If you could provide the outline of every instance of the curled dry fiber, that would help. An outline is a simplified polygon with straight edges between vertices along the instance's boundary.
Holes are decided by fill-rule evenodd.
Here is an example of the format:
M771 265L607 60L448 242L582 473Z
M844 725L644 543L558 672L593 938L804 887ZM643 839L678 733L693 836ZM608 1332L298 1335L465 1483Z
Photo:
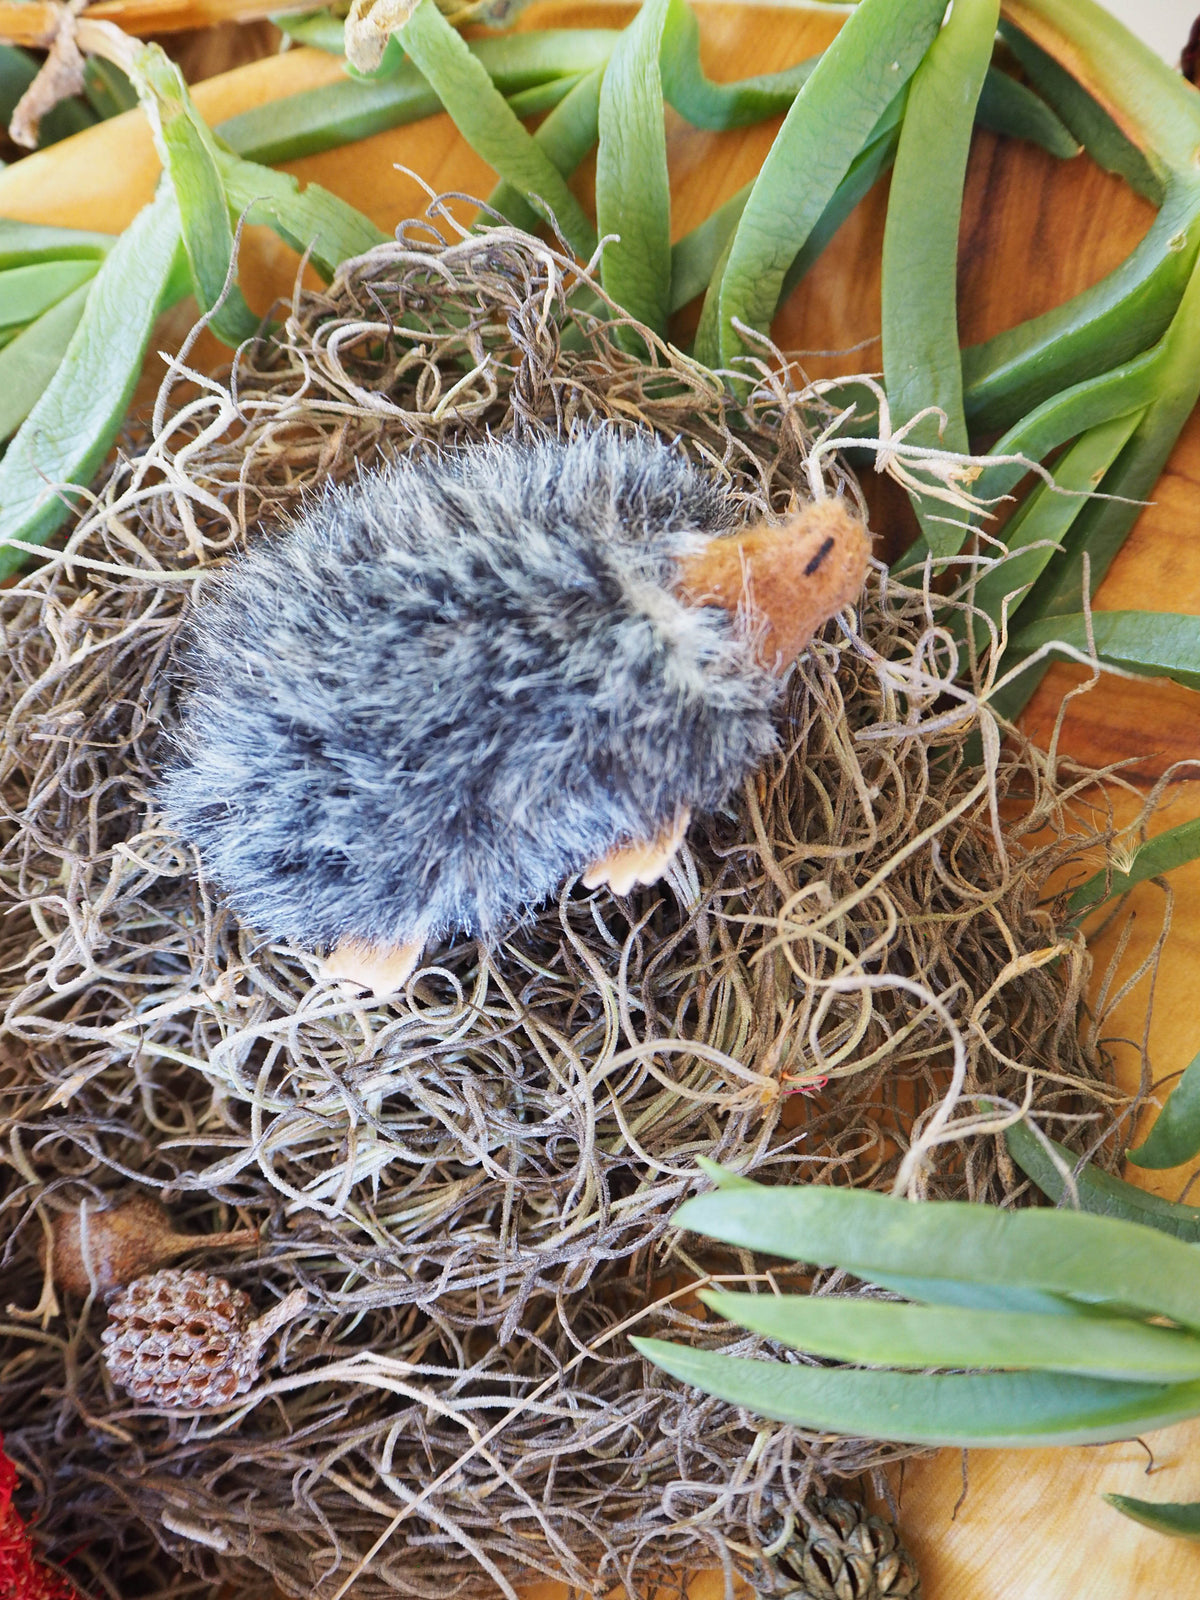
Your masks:
M312 957L266 943L227 914L152 804L179 692L171 650L201 575L321 480L399 452L494 431L537 437L596 419L659 431L724 478L751 517L807 492L808 429L824 420L819 395L763 368L751 402L736 407L705 373L655 342L648 366L623 353L610 316L569 309L574 270L549 248L509 229L467 239L417 223L295 307L280 338L244 352L231 388L177 389L58 554L3 594L2 976L7 1042L4 1107L4 1325L0 1415L44 1539L96 1593L263 1593L264 1572L291 1596L494 1596L535 1575L560 1575L589 1595L624 1577L639 1595L670 1574L715 1565L777 1585L755 1554L814 1488L898 1458L901 1448L810 1436L677 1387L631 1352L628 1328L747 1352L763 1346L703 1318L681 1290L698 1270L738 1278L752 1263L670 1229L704 1154L775 1183L830 1181L1001 1201L1019 1189L979 1100L1030 1101L1054 1134L1081 1146L1106 1127L1115 1096L1080 999L1088 958L1044 880L1097 838L1073 825L1062 803L1075 780L1014 736L1000 750L990 717L956 676L981 674L933 623L930 595L873 570L856 630L832 624L794 672L782 717L782 748L726 812L698 821L669 880L622 901L571 883L487 960L470 940L431 950L400 1004L373 1009L316 980ZM44 1291L39 1256L48 1213L133 1189L165 1195L181 1228L256 1227L260 1245L202 1262L248 1294L259 1316L301 1286L309 1308L280 1334L251 1393L199 1418L142 1411L105 1379L101 1308Z

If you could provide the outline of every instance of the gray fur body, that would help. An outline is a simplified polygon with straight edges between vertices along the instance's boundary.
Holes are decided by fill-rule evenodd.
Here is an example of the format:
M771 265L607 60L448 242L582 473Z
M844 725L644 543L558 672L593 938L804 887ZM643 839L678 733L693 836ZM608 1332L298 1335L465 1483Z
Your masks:
M183 663L191 686L163 796L168 814L242 918L269 936L316 948L350 938L385 948L461 929L492 941L569 877L622 842L652 839L683 807L718 807L776 744L772 720L779 684L755 662L750 642L722 609L688 607L672 592L676 557L734 526L730 500L716 484L659 441L594 430L566 444L493 442L390 467L328 492L283 530L262 538L213 580L192 623Z

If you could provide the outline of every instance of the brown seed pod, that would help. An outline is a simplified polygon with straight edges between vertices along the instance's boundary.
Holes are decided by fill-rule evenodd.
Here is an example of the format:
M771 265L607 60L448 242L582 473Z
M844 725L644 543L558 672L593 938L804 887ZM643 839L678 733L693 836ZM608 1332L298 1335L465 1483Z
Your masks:
M100 1211L85 1200L78 1208L56 1214L51 1222L50 1268L55 1288L84 1296L93 1291L102 1297L192 1251L216 1248L239 1248L257 1243L258 1231L250 1227L205 1236L176 1233L167 1210L157 1201L145 1195L135 1195L108 1209Z

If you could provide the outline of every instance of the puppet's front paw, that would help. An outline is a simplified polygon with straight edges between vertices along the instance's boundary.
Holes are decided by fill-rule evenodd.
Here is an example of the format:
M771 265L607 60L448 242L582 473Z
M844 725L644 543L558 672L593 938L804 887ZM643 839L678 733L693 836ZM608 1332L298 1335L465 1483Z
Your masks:
M615 895L626 896L636 884L648 885L658 881L664 874L682 844L690 819L690 810L684 806L677 814L674 822L651 841L642 841L616 847L584 872L582 882L588 890L607 885Z
M382 1001L399 991L415 969L423 951L423 941L416 941L390 949L382 949L352 940L343 940L320 964L319 972L323 978L366 989L375 1000Z

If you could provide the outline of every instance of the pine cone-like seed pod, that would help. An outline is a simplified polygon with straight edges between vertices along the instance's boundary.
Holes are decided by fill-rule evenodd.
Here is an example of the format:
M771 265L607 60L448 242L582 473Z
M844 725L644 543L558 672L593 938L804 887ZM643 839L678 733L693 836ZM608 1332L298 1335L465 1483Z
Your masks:
M196 1410L224 1404L250 1389L257 1375L263 1347L270 1334L304 1305L304 1290L295 1291L264 1317L255 1319L249 1298L224 1280L194 1269L167 1268L131 1282L109 1306L109 1321L102 1335L106 1365L114 1381L140 1403L159 1409Z
M864 1506L836 1497L819 1500L811 1507L812 1521L808 1528L798 1523L796 1540L775 1558L775 1593L787 1594L789 1600L920 1600L920 1581L913 1559L900 1543L896 1529Z

